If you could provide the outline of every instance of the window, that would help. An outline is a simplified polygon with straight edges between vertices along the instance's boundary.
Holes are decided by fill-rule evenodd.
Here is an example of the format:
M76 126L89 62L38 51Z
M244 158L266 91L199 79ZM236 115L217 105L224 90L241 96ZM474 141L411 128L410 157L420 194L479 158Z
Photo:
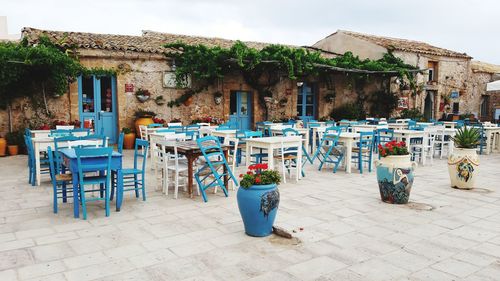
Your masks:
M480 116L483 117L488 117L489 115L489 96L485 95L482 96L482 97L480 109Z
M438 62L436 61L428 61L428 82L434 82L438 81Z
M454 102L453 105L453 112L454 114L458 114L459 112L459 102Z

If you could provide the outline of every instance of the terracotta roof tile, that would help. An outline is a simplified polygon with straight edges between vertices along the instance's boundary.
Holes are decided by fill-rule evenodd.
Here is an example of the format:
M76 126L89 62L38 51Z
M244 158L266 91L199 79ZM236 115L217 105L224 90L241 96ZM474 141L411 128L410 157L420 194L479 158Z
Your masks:
M150 38L141 36L119 35L76 32L68 32L43 30L27 27L22 29L22 38L27 38L29 43L36 43L42 35L47 36L52 41L58 45L64 47L70 47L74 46L79 48L92 49L116 50L125 51L143 52L150 53L162 53L166 51L166 48L162 47L163 42L154 38ZM172 52L176 50L168 50Z
M438 47L429 44L424 42L396 38L377 36L349 31L339 30L336 32L341 32L348 35L364 40L368 41L381 46L387 49L399 50L400 51L410 52L433 55L453 57L470 59L471 57L465 53L461 53Z
M482 72L486 73L495 74L500 73L500 65L497 65L479 61L472 61L471 63L471 67L474 73L475 72Z

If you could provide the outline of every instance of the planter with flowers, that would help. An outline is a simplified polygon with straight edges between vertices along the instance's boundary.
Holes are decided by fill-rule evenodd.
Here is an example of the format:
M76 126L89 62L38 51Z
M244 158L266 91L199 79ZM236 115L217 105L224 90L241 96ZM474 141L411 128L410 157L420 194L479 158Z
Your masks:
M151 94L148 90L140 88L135 92L135 95L138 101L141 101L139 102L143 103L150 99L151 95Z
M240 187L237 193L237 201L240 213L244 224L245 232L248 236L260 237L269 236L272 232L272 228L278 209L280 198L279 190L277 186L280 182L281 178L279 173L274 170L268 170L268 164L256 164L250 166L246 174L240 176Z
M479 158L476 151L476 148L479 143L481 133L479 129L465 126L465 127L459 129L452 139L455 145L453 152L449 153L448 164L448 169L452 187L463 189L470 189L474 187L479 167Z
M123 147L125 149L132 149L134 148L135 140L135 134L130 128L126 127L122 128L122 130L124 134L124 138Z
M376 161L377 179L381 198L383 202L394 204L404 204L408 203L412 185L414 180L414 172L416 168L416 163L411 161L409 152L406 146L405 142L400 142L392 141L383 145L379 145L378 148L381 159Z

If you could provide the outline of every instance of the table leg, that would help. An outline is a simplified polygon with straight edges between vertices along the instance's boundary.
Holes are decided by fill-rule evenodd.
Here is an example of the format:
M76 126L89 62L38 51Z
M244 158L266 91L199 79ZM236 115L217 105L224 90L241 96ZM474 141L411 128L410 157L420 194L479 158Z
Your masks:
M275 170L274 169L274 150L272 146L270 145L271 146L267 147L268 153L268 165L269 169Z
M252 155L251 147L248 142L247 140L246 145L245 157L246 163L246 167L249 167L251 163L251 153Z
M307 129L306 133L305 134L305 139L306 137L305 141L305 145L307 149L311 149L309 147L309 140L310 132L309 134L310 129ZM302 146L302 143L301 144Z
M227 191L229 192L229 181L228 170L226 165L224 165L224 175L225 173L224 180L224 185ZM228 155L228 150L224 150L223 152L227 163ZM233 170L232 172L234 172Z
M193 164L194 160L192 156L190 155L186 155L186 156L188 163L188 189L189 197L192 198L193 198Z
M346 173L351 173L352 154L352 140L347 140L344 142L346 149L346 154L345 161L346 169Z
M116 183L117 181L116 192L116 210L117 212L121 210L121 206L123 199L123 177L121 169L118 169L117 172L117 176Z
M313 129L312 130L312 140L311 149L311 153L313 156L316 150L316 144L317 134L317 130Z
M36 171L36 185L40 185L41 178L40 165L40 148L38 143L36 141L34 144L35 169Z
M78 177L78 173L74 172L72 174L73 192L74 218L79 218L79 188Z
M492 138L491 140L493 134L492 133L490 130L485 130L486 132L486 149L485 154L489 154L491 150L491 142Z
M302 160L303 156L302 145L302 141L300 141L298 145L297 160L296 167L297 165L297 177L298 179L302 179Z

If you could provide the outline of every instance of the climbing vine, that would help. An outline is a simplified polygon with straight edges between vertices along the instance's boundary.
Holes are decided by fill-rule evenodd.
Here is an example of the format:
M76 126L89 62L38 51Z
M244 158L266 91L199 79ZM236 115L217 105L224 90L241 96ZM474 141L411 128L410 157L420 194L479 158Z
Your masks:
M248 47L242 41L236 41L232 48L208 47L204 45L191 45L180 42L168 44L164 46L176 50L175 52L167 52L166 56L174 58L176 67L175 71L177 87L185 87L188 76L197 81L201 81L205 86L213 83L231 71L240 71L247 82L261 94L266 91L279 81L279 75L284 74L293 80L309 75L317 75L327 73L332 71L331 67L337 67L345 69L390 72L396 72L399 77L406 78L415 88L414 76L412 70L416 70L416 67L405 63L391 53L386 53L380 60L361 59L348 51L344 55L333 58L323 58L320 52L312 51L302 48L296 48L280 45L269 45L260 50ZM181 104L178 100L171 102L171 106ZM262 77L267 77L268 81L262 82ZM200 92L203 86L194 92ZM179 99L186 99L182 95Z

